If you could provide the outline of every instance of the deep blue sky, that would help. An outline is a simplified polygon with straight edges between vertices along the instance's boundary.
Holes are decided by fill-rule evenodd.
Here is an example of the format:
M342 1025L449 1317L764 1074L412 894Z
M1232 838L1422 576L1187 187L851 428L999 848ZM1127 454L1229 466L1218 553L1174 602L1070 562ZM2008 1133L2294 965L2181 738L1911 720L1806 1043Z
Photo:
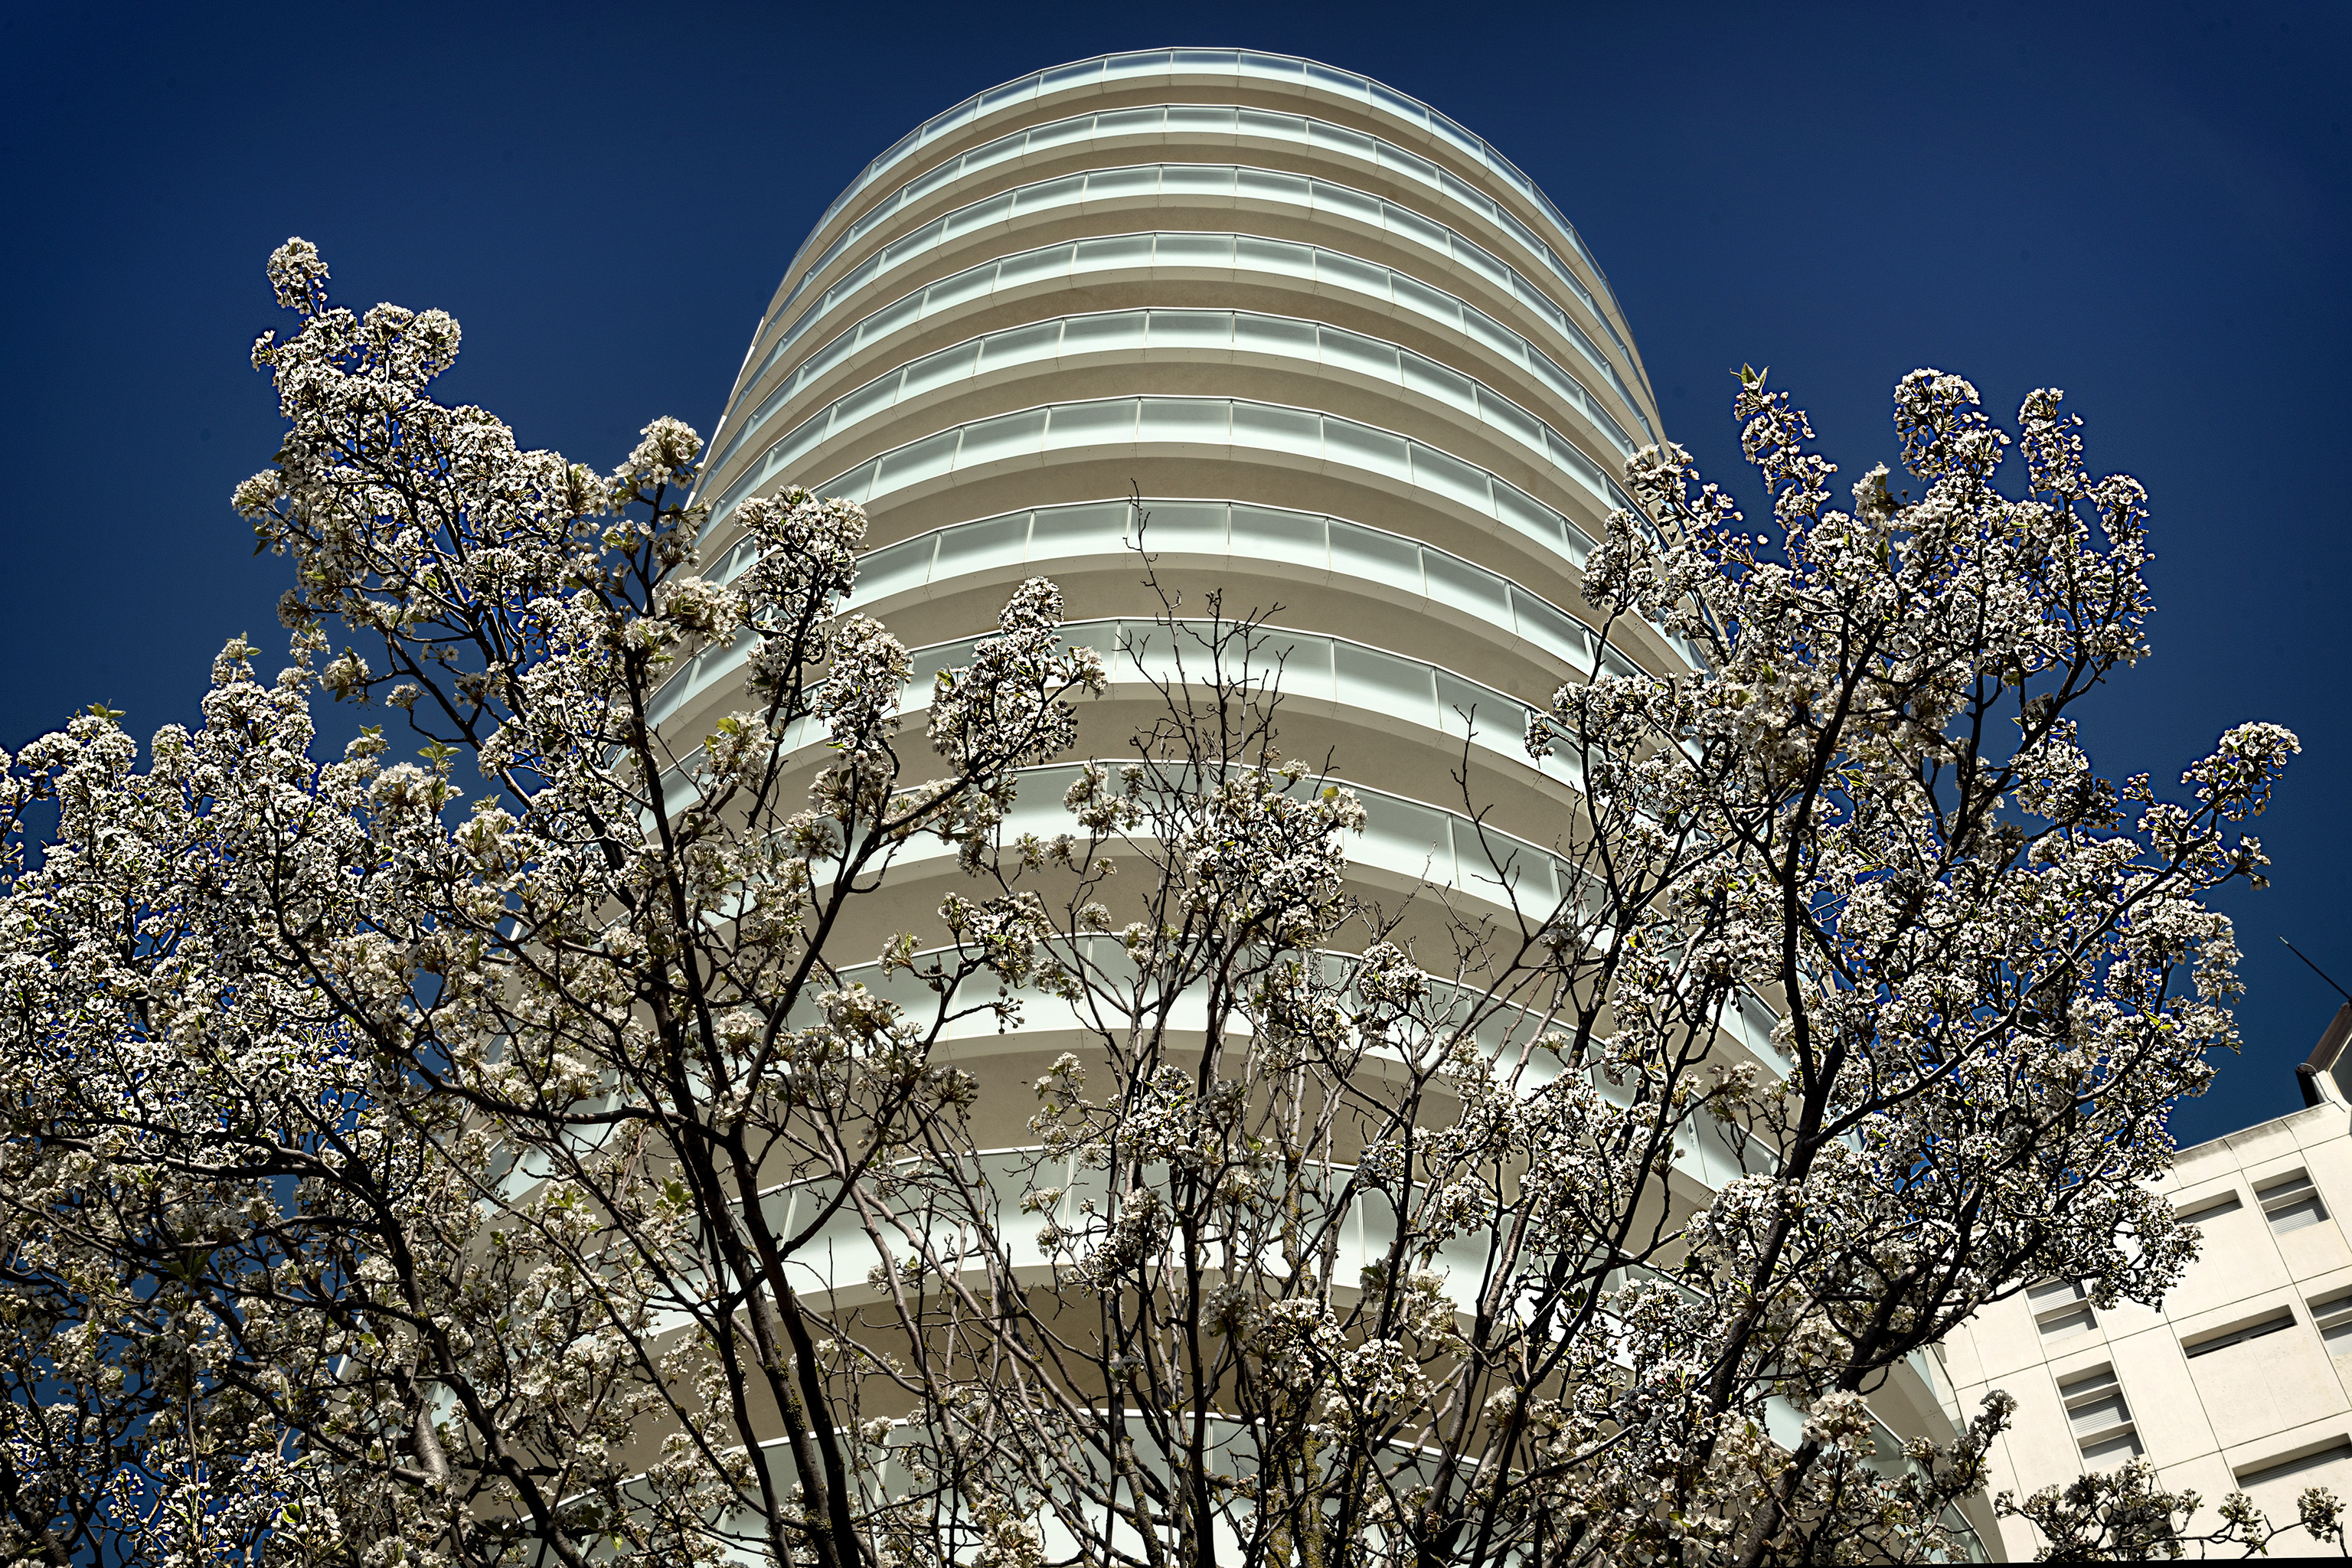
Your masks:
M2059 384L2088 421L2093 465L2140 476L2155 497L2156 655L2101 704L2089 737L2102 770L2170 777L2240 718L2284 721L2307 747L2263 833L2278 865L2272 892L2230 898L2246 951L2245 1053L2177 1124L2189 1142L2296 1107L2292 1073L2337 1001L2278 944L2283 931L2352 987L2352 831L2347 831L2346 445L2352 8L2337 5L718 5L675 0L659 5L11 6L0 12L0 52L17 62L5 111L5 403L19 472L5 522L10 611L0 627L0 744L13 747L93 699L127 710L137 731L193 714L214 650L240 629L273 640L282 563L255 559L227 492L275 452L277 415L247 347L275 319L260 263L289 233L322 245L344 301L448 308L466 327L465 357L444 388L508 417L526 441L610 467L648 416L671 412L709 431L758 315L804 228L865 161L925 116L1000 79L1105 50L1190 42L1305 53L1386 79L1486 134L1543 184L1590 240L1628 310L1674 434L1724 479L1738 467L1727 368L1750 361L1795 391L1849 475L1892 454L1887 390L1916 364L1967 374L2005 421L2031 385Z

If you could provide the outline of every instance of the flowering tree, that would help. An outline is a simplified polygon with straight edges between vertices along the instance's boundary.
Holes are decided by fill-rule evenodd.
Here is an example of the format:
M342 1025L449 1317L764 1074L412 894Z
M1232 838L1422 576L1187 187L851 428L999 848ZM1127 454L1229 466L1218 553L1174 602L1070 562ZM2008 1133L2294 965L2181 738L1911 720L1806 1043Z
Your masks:
M2141 650L2143 498L2129 479L2090 478L2053 393L2023 409L2024 499L1994 488L2007 445L1958 378L1920 372L1896 395L1912 501L1874 469L1838 512L1802 418L1751 376L1738 404L1776 517L1761 536L1672 448L1643 453L1585 586L1608 634L1642 618L1706 651L1696 673L1572 680L1537 710L1526 742L1581 781L1537 845L1486 821L1471 751L1459 776L1490 863L1483 884L1377 898L1348 865L1364 806L1332 773L1282 755L1281 664L1264 616L1168 613L1127 671L1060 642L1053 586L1023 584L991 637L925 693L927 761L901 746L908 650L845 602L864 521L855 507L793 492L739 510L752 563L722 583L698 574L695 434L664 419L611 477L517 446L498 420L425 395L458 346L446 316L332 308L316 251L292 240L269 269L300 331L257 345L291 427L277 465L237 492L263 545L291 558L291 665L263 682L242 638L220 657L202 725L137 744L99 709L6 761L0 969L4 1103L0 1552L205 1561L713 1561L730 1546L784 1563L1748 1562L1936 1553L2006 1411L1997 1400L1955 1446L1887 1451L1865 1397L1982 1302L2052 1274L2153 1300L2194 1246L2145 1184L2168 1156L2163 1117L2231 1036L2231 937L2200 896L2264 863L2237 824L2260 810L2294 738L2248 725L2188 773L2185 803L2092 773L2067 711ZM1027 1148L992 1149L953 1039L978 1017L1079 1041L1037 1084ZM656 721L656 694L688 655L741 647L744 706L689 738ZM969 874L925 934L861 914L937 846ZM409 763L380 730L314 759L311 693L394 706L426 744ZM1026 766L1078 760L1057 834L1008 826ZM1131 742L1090 754L1072 700L1118 676ZM1752 1005L1780 1020L1755 1060L1726 1045L1727 1011Z
M1899 500L1875 468L1836 511L1803 417L1750 374L1738 404L1777 526L1761 536L1672 448L1640 454L1628 475L1641 515L1620 514L1585 583L1611 633L1634 616L1693 640L1706 667L1672 679L1609 674L1563 686L1528 727L1530 752L1569 759L1583 786L1551 846L1564 898L1522 899L1524 846L1481 828L1510 914L1374 909L1342 881L1350 799L1272 755L1278 690L1246 621L1193 639L1200 674L1162 680L1166 721L1123 769L1092 768L1073 794L1074 834L996 868L1009 899L1058 861L1063 916L1024 962L1052 975L1092 1037L1042 1082L1028 1208L1044 1215L1051 1289L1025 1286L1016 1250L1000 1247L982 1285L915 1234L905 1268L940 1287L892 1320L951 1347L925 1375L986 1383L991 1396L930 1458L971 1470L982 1451L1078 1552L1140 1562L1203 1562L1224 1542L1246 1562L1757 1562L1938 1553L2010 1405L1998 1396L1956 1447L1895 1446L1864 1403L1895 1370L1983 1304L2045 1276L2087 1279L2099 1300L2160 1297L2195 1245L2147 1184L2168 1163L2167 1108L2207 1083L2206 1050L2231 1043L2231 931L2200 895L2265 864L2236 824L2259 811L2295 739L2273 725L2246 725L2188 773L2189 804L2093 774L2068 710L2143 649L2143 493L2129 479L2093 479L2054 392L2024 405L2024 497L1993 486L2008 445L1959 378L1922 371L1897 388L1896 428L1921 496ZM1767 998L1780 1019L1767 1060L1737 1062L1720 1030L1744 995ZM1141 906L1113 914L1107 871L1140 868Z
M1069 743L1068 694L1099 679L1091 655L1058 647L1052 586L1030 583L929 712L930 774L909 767L896 719L908 654L877 624L840 613L864 523L856 508L793 493L743 509L761 558L723 589L687 573L702 514L683 504L699 441L662 419L612 477L517 447L505 425L425 395L458 349L457 325L441 313L332 309L315 249L289 241L269 270L300 331L257 345L291 427L277 465L236 493L263 545L292 558L293 665L264 683L242 639L220 656L201 729L162 731L146 754L98 710L11 758L0 804L11 837L5 912L7 1329L16 1338L0 1484L12 1550L68 1562L107 1539L191 1562L271 1542L272 1555L375 1561L396 1547L465 1562L525 1554L579 1563L597 1539L686 1562L712 1555L716 1519L791 1561L856 1561L855 1467L785 1263L799 1244L751 1194L817 1173L848 1184L961 1102L962 1075L928 1053L962 972L940 969L938 1006L918 1017L838 980L826 936L907 847L926 837L976 850L1013 792L1013 769ZM749 709L675 752L648 720L648 702L683 652L749 638ZM372 728L334 760L312 759L310 691L397 707L427 742L420 766ZM824 765L788 779L781 740L806 721L831 737ZM314 668L334 622L374 637L388 668L350 650ZM25 853L36 806L58 815L37 865ZM484 786L467 801L452 765L464 757ZM777 1439L788 1465L746 1458Z

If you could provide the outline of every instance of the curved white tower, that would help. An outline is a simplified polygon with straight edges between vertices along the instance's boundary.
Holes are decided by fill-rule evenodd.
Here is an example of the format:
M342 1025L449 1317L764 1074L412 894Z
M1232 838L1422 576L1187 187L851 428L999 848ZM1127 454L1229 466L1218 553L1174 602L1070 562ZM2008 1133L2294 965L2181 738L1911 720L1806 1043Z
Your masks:
M1109 649L1163 609L1139 571L1134 518L1181 614L1219 592L1227 613L1264 613L1284 655L1285 752L1330 762L1366 801L1370 826L1351 851L1354 874L1375 889L1446 887L1464 907L1504 905L1463 808L1475 799L1529 906L1558 897L1549 842L1574 796L1565 764L1530 763L1521 744L1526 704L1617 658L1657 670L1682 668L1685 655L1649 627L1617 626L1602 656L1581 593L1581 564L1622 496L1613 477L1634 449L1659 438L1656 401L1612 289L1570 222L1508 159L1441 113L1376 81L1305 59L1234 50L1165 49L1077 61L981 93L928 121L875 159L823 216L782 276L712 437L706 572L729 575L740 502L792 485L862 502L872 523L856 603L918 649L918 689L993 624L1010 585L1042 573L1064 589L1070 637ZM1035 1104L1028 1087L1070 1040L1046 1025L967 1044L961 1059L1001 1104L1008 1144ZM1899 1433L1950 1436L1949 1393L1926 1357L1874 1403ZM715 651L672 681L655 715L687 731L735 700L729 654ZM934 908L952 861L901 865L908 900ZM1765 1057L1761 1008L1738 1021L1724 1049ZM1024 786L1022 808L1055 832L1061 789ZM1081 723L1129 732L1116 702L1088 705ZM1693 1177L1713 1179L1721 1154L1694 1150Z

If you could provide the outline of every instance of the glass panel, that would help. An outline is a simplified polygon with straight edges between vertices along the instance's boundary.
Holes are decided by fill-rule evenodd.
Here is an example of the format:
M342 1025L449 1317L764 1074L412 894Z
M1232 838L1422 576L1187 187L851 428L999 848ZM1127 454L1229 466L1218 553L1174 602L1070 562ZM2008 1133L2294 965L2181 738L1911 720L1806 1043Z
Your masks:
M1430 112L1419 102L1373 79L1369 83L1370 96L1375 105L1412 123L1426 127Z
M2352 1353L2352 1316L2348 1316L2323 1329L2322 1335L2324 1342L2328 1345L2331 1354L2339 1355Z
M1005 192L960 210L943 221L942 235L959 235L987 227L1003 220L1014 210L1016 192ZM1063 187L1062 195L1038 186L1030 189L1043 191L1028 208L1051 206L1066 196L1073 199L1080 188L1075 178L1067 181L1049 182L1050 185Z
M1088 203L1146 196L1156 193L1160 186L1160 170L1155 164L1089 173L1086 177L1085 198Z
M1399 273L1391 271L1389 275L1391 297L1397 302L1433 320L1457 325L1464 307L1454 298Z
M1212 348L1221 350L1232 347L1234 329L1234 313L1228 311L1154 310L1150 314L1150 345L1153 348Z
M1079 242L1075 247L1074 267L1081 271L1149 266L1152 256L1152 238L1148 233L1110 237Z
M1102 74L1105 62L1099 58L1060 68L1042 73L1040 93L1051 93L1098 79Z
M1415 446L1412 454L1415 482L1484 513L1492 515L1501 489L1486 472L1454 457L1425 446ZM1557 548L1558 531L1556 524L1539 536Z
M1313 205L1317 211L1354 219L1375 228L1381 226L1384 204L1375 198L1348 187L1323 181L1315 181L1313 188Z
M1515 588L1510 595L1519 634L1580 668L1591 668L1590 645L1580 627L1568 616L1550 605Z
M1055 405L1043 443L1047 449L1062 449L1097 443L1122 444L1133 441L1138 404L1133 398L1097 402Z
M1381 145L1377 139L1364 133L1319 121L1312 121L1305 128L1307 140L1316 146L1335 149L1370 163L1378 163Z
M1143 400L1139 440L1223 446L1231 440L1231 406L1225 400L1210 398L1155 398Z
M1174 233L1159 235L1151 257L1152 265L1162 268L1189 266L1224 268L1232 265L1234 255L1235 237L1228 234Z
M1087 187L1088 174L1074 174L1018 188L997 199L1008 201L1013 210L1026 213L1047 209L1064 203L1081 199ZM967 223L959 226L967 229L977 225Z
M1238 171L1229 165L1167 164L1161 166L1160 192L1163 195L1175 195L1229 196L1235 191Z
M1253 678L1278 682L1282 693L1329 700L1335 698L1334 646L1330 638L1270 630L1255 640L1248 661Z
M1163 131L1169 121L1170 111L1165 106L1150 106L1107 111L1077 123L1097 137L1112 137Z
M1255 168L1241 168L1233 171L1234 192L1239 198L1276 203L1286 206L1306 205L1311 198L1314 183L1301 176L1287 175Z
M1342 462L1399 479L1409 480L1413 477L1405 439L1346 420L1332 418L1325 421L1325 450L1328 460Z
M856 331L856 341L861 343L872 342L906 323L919 318L923 309L923 297L919 294L905 297L875 312L859 323Z
M1024 512L970 523L946 531L938 565L941 574L981 570L990 566L1022 563L1026 557L1031 516Z
M1497 258L1481 247L1457 236L1449 236L1448 249L1454 261L1483 274L1494 281L1507 287L1512 279L1511 270Z
M1169 130L1231 134L1240 121L1242 112L1233 106L1189 105L1169 105L1164 111L1163 122Z
M1239 74L1284 80L1298 80L1304 73L1304 63L1297 58L1244 51L1238 56L1237 68Z
M1483 420L1500 428L1539 454L1547 450L1543 426L1529 416L1496 395L1482 390L1477 395L1478 413Z
M1283 561L1322 568L1328 559L1325 533L1328 520L1312 514L1236 504L1233 509L1234 552L1260 559Z
M2126 1432L2083 1447L2081 1450L2085 1462L2095 1465L2137 1458L2144 1451L2136 1432Z
M1229 552L1229 521L1227 506L1215 502L1157 501L1145 505L1140 543L1147 551L1224 555ZM1145 425L1148 433L1152 423L1148 413Z
M1370 100L1367 79L1310 60L1305 62L1305 74L1308 86L1334 92L1360 101Z
M1377 160L1382 167L1400 171L1423 183L1435 184L1437 171L1435 165L1391 143L1382 142L1378 146Z
M1353 332L1326 327L1318 331L1319 357L1324 364L1354 371L1391 383L1401 382L1398 349Z
M1449 235L1445 226L1396 204L1386 204L1383 215L1383 227L1391 233L1442 254L1449 249Z
M1420 356L1409 356L1402 367L1403 385L1457 408L1475 414L1479 405L1475 384L1469 378Z
M869 462L816 488L825 496L854 500L863 503L876 495L875 478L879 462Z
M950 430L919 440L885 456L881 460L881 469L877 488L890 491L950 471L954 465L961 430Z
M978 96L978 112L984 113L1001 105L1024 100L1034 96L1039 86L1039 77L1034 76L1005 85Z
M1410 540L1358 525L1335 521L1330 527L1331 558L1334 570L1370 581L1388 584L1418 595L1427 592L1423 569L1424 552Z
M1086 353L1142 349L1146 345L1147 314L1141 310L1091 316L1072 317L1065 322L1060 352L1066 356Z
M1236 264L1257 270L1303 278L1313 278L1318 271L1322 253L1310 247L1241 235L1235 241Z
M992 342L985 341L980 343L964 344L927 357L909 365L904 374L899 397L908 397L948 382L969 378L983 349L992 348ZM995 369L999 361L989 366Z
M1431 599L1480 617L1493 625L1507 626L1511 624L1510 608L1504 580L1453 557L1433 551L1426 552L1423 563Z
M1038 560L1052 556L1114 551L1121 545L1130 509L1122 503L1106 502L1043 510L1036 514L1031 532L1030 559Z
M1348 288L1381 299L1390 298L1391 270L1327 249L1318 249L1315 254L1315 275L1318 280Z
M835 429L845 429L879 410L888 406L897 400L899 384L905 373L888 375L843 397L834 404ZM965 353L969 354L971 346L966 346Z
M868 603L925 584L930 575L934 555L940 540L935 534L876 550L859 560L859 573L852 600L856 603Z
M1082 117L1055 121L1031 129L1021 140L1024 154L1032 154L1066 144L1091 140L1097 132L1097 117Z
M1261 404L1236 402L1233 406L1233 426L1234 442L1266 449L1296 453L1318 458L1322 456L1321 418L1313 413Z
M1336 644L1337 669L1341 700L1350 705L1394 716L1409 722L1429 725L1438 721L1437 700L1429 668L1391 654L1349 643Z
M958 468L1039 451L1048 419L1048 410L1041 408L1021 411L976 423L965 428L958 459Z
M1104 76L1108 79L1160 73L1167 69L1170 57L1169 51L1160 50L1110 56L1104 65Z
M1236 350L1311 361L1317 357L1317 330L1314 323L1289 318L1240 312L1234 321L1234 346Z
M1446 733L1458 736L1474 734L1490 747L1515 746L1524 737L1527 710L1524 705L1509 700L1494 691L1444 671L1435 673L1439 727Z

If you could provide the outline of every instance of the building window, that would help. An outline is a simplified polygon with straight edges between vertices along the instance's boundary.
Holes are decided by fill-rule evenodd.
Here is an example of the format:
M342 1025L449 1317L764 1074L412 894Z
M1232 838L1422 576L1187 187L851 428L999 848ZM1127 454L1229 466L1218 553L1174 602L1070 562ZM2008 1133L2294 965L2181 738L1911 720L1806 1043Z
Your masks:
M2233 1190L2198 1201L2198 1203L2177 1213L2176 1219L2180 1224L2205 1224L2222 1215L2241 1209L2242 1205L2239 1194Z
M2336 1355L2352 1354L2352 1292L2345 1292L2328 1300L2310 1302L2312 1317L2331 1353Z
M2315 1449L2277 1460L2265 1462L2247 1470L2237 1472L2235 1478L2240 1487L2247 1488L2288 1478L2329 1464L2352 1458L2352 1438L2339 1436Z
M2143 1451L2130 1411L2113 1369L2101 1368L2059 1384L2059 1391L2072 1433L2087 1465L2117 1462L2138 1457Z
M2299 1171L2256 1188L2256 1195L2275 1233L2283 1234L2322 1222L2329 1215L2307 1173Z
M2051 1280L2027 1289L2028 1304L2043 1340L2062 1339L2096 1328L2096 1320L2084 1286L2076 1280Z
M2274 1313L2247 1323L2242 1323L2184 1344L2185 1355L2193 1359L2289 1328L2294 1321L2291 1308L2282 1308Z

